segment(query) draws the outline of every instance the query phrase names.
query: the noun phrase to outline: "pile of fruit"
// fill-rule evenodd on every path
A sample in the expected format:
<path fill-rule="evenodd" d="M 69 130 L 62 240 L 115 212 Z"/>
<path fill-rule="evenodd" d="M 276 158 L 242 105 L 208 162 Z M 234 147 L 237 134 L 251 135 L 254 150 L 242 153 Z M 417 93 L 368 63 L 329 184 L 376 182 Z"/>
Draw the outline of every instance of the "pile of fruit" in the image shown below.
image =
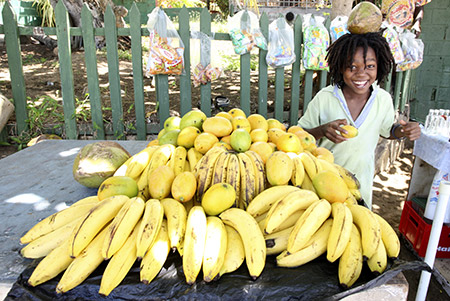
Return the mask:
<path fill-rule="evenodd" d="M 108 174 L 98 187 L 97 195 L 85 198 L 39 222 L 21 238 L 21 244 L 28 244 L 20 251 L 25 258 L 42 258 L 28 280 L 30 286 L 36 286 L 63 273 L 55 289 L 59 293 L 67 292 L 83 282 L 106 259 L 107 263 L 98 292 L 106 296 L 121 283 L 136 261 L 140 261 L 140 281 L 147 284 L 156 277 L 166 261 L 171 250 L 180 254 L 186 283 L 194 284 L 201 274 L 205 282 L 217 280 L 224 274 L 236 271 L 245 261 L 250 277 L 255 280 L 263 272 L 267 255 L 276 255 L 276 266 L 294 268 L 311 261 L 324 254 L 330 262 L 339 261 L 338 280 L 343 287 L 351 287 L 359 277 L 364 261 L 373 273 L 384 273 L 388 258 L 397 258 L 400 248 L 398 237 L 392 227 L 381 217 L 358 203 L 361 198 L 359 182 L 352 173 L 334 162 L 333 153 L 316 145 L 314 137 L 298 126 L 287 129 L 279 121 L 254 114 L 247 117 L 242 110 L 236 108 L 208 118 L 200 111 L 192 111 L 181 117 L 172 117 L 167 120 L 157 139 L 149 143 L 146 148 L 133 156 L 120 153 L 120 163 L 112 174 Z M 87 145 L 74 162 L 74 177 L 79 183 L 93 185 L 89 178 L 100 176 L 95 160 L 86 160 L 93 145 Z M 348 138 L 357 135 L 357 129 L 347 128 Z M 84 162 L 83 177 L 79 177 L 80 162 Z"/>

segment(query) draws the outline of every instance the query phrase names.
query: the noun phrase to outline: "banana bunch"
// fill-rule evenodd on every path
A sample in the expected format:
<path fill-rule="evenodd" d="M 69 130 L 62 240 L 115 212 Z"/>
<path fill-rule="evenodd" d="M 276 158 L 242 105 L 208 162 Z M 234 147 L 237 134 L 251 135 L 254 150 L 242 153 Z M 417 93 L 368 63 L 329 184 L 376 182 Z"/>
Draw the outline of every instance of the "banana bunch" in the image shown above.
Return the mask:
<path fill-rule="evenodd" d="M 239 153 L 229 150 L 221 146 L 215 146 L 208 151 L 199 161 L 193 171 L 196 176 L 197 182 L 196 198 L 199 202 L 208 188 L 217 183 L 227 183 L 234 187 L 237 196 L 235 207 L 245 209 L 258 194 L 265 190 L 266 180 L 264 163 L 259 155 L 255 152 L 249 150 L 245 152 Z"/>

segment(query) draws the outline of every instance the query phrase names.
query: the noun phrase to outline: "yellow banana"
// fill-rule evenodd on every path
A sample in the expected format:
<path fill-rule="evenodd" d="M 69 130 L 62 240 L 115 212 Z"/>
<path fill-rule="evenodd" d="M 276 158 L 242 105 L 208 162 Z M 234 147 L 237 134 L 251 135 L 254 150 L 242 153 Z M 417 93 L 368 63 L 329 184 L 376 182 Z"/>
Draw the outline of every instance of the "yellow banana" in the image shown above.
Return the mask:
<path fill-rule="evenodd" d="M 232 154 L 231 155 L 228 162 L 227 168 L 226 183 L 230 184 L 235 189 L 236 193 L 236 199 L 234 207 L 239 207 L 240 199 L 241 181 L 239 160 L 237 156 L 238 155 Z"/>
<path fill-rule="evenodd" d="M 203 274 L 203 280 L 206 282 L 210 282 L 214 280 L 219 274 L 221 268 L 224 262 L 225 255 L 227 248 L 227 233 L 224 225 L 221 219 L 215 216 L 208 216 L 207 219 L 205 246 L 203 256 L 202 270 Z"/>
<path fill-rule="evenodd" d="M 244 153 L 238 153 L 237 155 L 239 160 L 241 180 L 240 199 L 242 209 L 246 209 L 253 198 L 255 194 L 256 183 L 255 176 L 255 171 L 251 159 Z"/>
<path fill-rule="evenodd" d="M 140 176 L 144 170 L 144 169 L 148 168 L 152 155 L 153 155 L 157 148 L 157 146 L 150 146 L 152 147 L 147 147 L 130 158 L 130 162 L 127 163 L 128 167 L 125 172 L 125 176 L 128 176 L 132 178 L 136 178 Z"/>
<path fill-rule="evenodd" d="M 194 284 L 202 266 L 203 256 L 205 246 L 207 222 L 206 219 L 206 214 L 201 206 L 194 206 L 190 211 L 188 216 L 184 241 L 182 262 L 183 270 L 186 279 L 186 283 L 190 285 Z"/>
<path fill-rule="evenodd" d="M 108 223 L 113 219 L 129 198 L 123 195 L 118 195 L 109 197 L 98 203 L 79 223 L 74 229 L 69 238 L 69 251 L 71 256 L 74 257 L 78 256 L 81 252 L 103 228 Z"/>
<path fill-rule="evenodd" d="M 301 160 L 303 164 L 304 168 L 310 179 L 313 179 L 316 174 L 322 170 L 322 168 L 320 164 L 314 156 L 306 152 L 302 152 L 298 156 Z"/>
<path fill-rule="evenodd" d="M 381 240 L 374 254 L 367 261 L 367 266 L 369 267 L 370 271 L 376 275 L 379 275 L 383 273 L 387 266 L 387 255 L 385 246 L 382 240 Z"/>
<path fill-rule="evenodd" d="M 328 237 L 331 230 L 332 224 L 332 219 L 327 219 L 308 241 L 303 248 L 293 253 L 291 253 L 287 250 L 278 255 L 276 259 L 278 266 L 283 267 L 297 267 L 309 262 L 317 258 L 326 252 L 327 246 Z"/>
<path fill-rule="evenodd" d="M 158 236 L 156 240 L 152 246 L 143 258 L 141 262 L 140 268 L 140 281 L 145 284 L 149 284 L 158 274 L 162 268 L 167 259 L 170 250 L 168 230 L 167 220 L 164 219 L 161 225 L 161 228 Z"/>
<path fill-rule="evenodd" d="M 115 288 L 120 284 L 127 274 L 133 265 L 137 258 L 136 254 L 136 242 L 138 230 L 142 221 L 139 221 L 133 228 L 131 233 L 127 237 L 125 242 L 120 248 L 112 257 L 109 261 L 104 271 L 102 276 L 99 290 L 99 294 L 104 296 L 108 296 L 114 288 Z"/>
<path fill-rule="evenodd" d="M 300 188 L 312 191 L 316 193 L 316 191 L 314 187 L 311 179 L 309 175 L 305 172 L 304 178 Z"/>
<path fill-rule="evenodd" d="M 320 164 L 322 168 L 322 170 L 327 170 L 332 172 L 336 174 L 336 175 L 340 175 L 339 171 L 336 167 L 334 163 L 330 163 L 330 162 L 320 158 L 316 158 L 316 159 Z"/>
<path fill-rule="evenodd" d="M 255 197 L 246 209 L 249 214 L 256 218 L 257 217 L 265 213 L 270 209 L 272 205 L 278 201 L 283 197 L 289 193 L 293 191 L 299 190 L 300 188 L 294 186 L 286 185 L 281 185 L 279 186 L 275 186 L 268 188 Z"/>
<path fill-rule="evenodd" d="M 214 168 L 212 178 L 211 185 L 213 185 L 217 183 L 222 183 L 226 181 L 226 177 L 227 171 L 228 161 L 232 154 L 227 151 L 225 151 L 219 155 L 213 168 Z"/>
<path fill-rule="evenodd" d="M 45 282 L 57 276 L 68 267 L 73 260 L 69 255 L 68 250 L 69 247 L 67 239 L 61 245 L 55 248 L 46 256 L 42 259 L 36 267 L 28 280 L 28 284 L 32 286 L 36 286 Z"/>
<path fill-rule="evenodd" d="M 61 245 L 65 241 L 69 239 L 71 233 L 83 218 L 81 217 L 49 233 L 34 240 L 24 247 L 20 252 L 22 256 L 26 258 L 30 258 L 34 259 L 39 258 L 46 256 L 55 248 Z"/>
<path fill-rule="evenodd" d="M 360 189 L 360 183 L 354 174 L 344 167 L 340 165 L 335 163 L 334 165 L 338 171 L 340 175 L 343 179 L 349 189 Z"/>
<path fill-rule="evenodd" d="M 361 237 L 360 233 L 355 225 L 353 224 L 350 238 L 348 243 L 344 251 L 339 260 L 338 275 L 340 285 L 344 287 L 344 288 L 348 288 L 352 286 L 360 276 L 363 264 L 362 248 L 361 241 Z"/>
<path fill-rule="evenodd" d="M 305 169 L 303 165 L 302 161 L 299 156 L 293 156 L 292 158 L 294 166 L 293 173 L 292 171 L 291 181 L 294 186 L 301 187 L 305 176 Z"/>
<path fill-rule="evenodd" d="M 164 214 L 167 220 L 167 230 L 170 242 L 170 247 L 174 250 L 180 248 L 183 241 L 186 229 L 187 215 L 186 209 L 183 204 L 171 198 L 167 198 L 160 201 L 164 209 Z"/>
<path fill-rule="evenodd" d="M 400 250 L 400 242 L 398 236 L 395 231 L 389 223 L 383 218 L 379 215 L 375 213 L 374 214 L 379 223 L 381 231 L 381 237 L 385 247 L 386 247 L 387 256 L 390 258 L 397 258 L 399 254 Z"/>
<path fill-rule="evenodd" d="M 299 210 L 293 213 L 288 217 L 277 227 L 271 232 L 273 233 L 278 232 L 287 228 L 294 226 L 295 224 L 303 213 L 306 211 L 304 210 Z M 264 235 L 264 233 L 265 221 L 260 221 L 258 224 L 260 228 Z"/>
<path fill-rule="evenodd" d="M 356 201 L 360 201 L 362 200 L 362 196 L 360 190 L 356 188 L 354 189 L 349 189 L 349 191 L 353 196 Z"/>
<path fill-rule="evenodd" d="M 329 202 L 323 199 L 315 202 L 310 206 L 309 206 L 296 223 L 292 232 L 289 238 L 287 249 L 288 253 L 294 253 L 300 250 L 305 247 L 308 242 L 317 230 L 321 227 L 323 223 L 327 220 L 331 213 L 331 206 Z"/>
<path fill-rule="evenodd" d="M 279 254 L 285 250 L 286 250 L 289 236 L 292 231 L 294 227 L 295 226 L 290 227 L 280 231 L 269 234 L 264 236 L 266 245 L 266 255 L 274 255 Z"/>
<path fill-rule="evenodd" d="M 67 208 L 55 213 L 40 221 L 36 224 L 27 232 L 20 239 L 21 244 L 26 244 L 63 226 L 66 225 L 74 220 L 87 215 L 90 210 L 98 204 L 98 201 L 89 203 L 73 205 Z"/>
<path fill-rule="evenodd" d="M 107 237 L 104 242 L 102 249 L 102 255 L 106 260 L 112 257 L 122 246 L 124 244 L 139 221 L 144 211 L 145 205 L 145 201 L 138 197 L 133 197 L 128 200 L 122 207 L 108 227 Z"/>
<path fill-rule="evenodd" d="M 193 173 L 194 171 L 196 166 L 198 162 L 203 156 L 204 155 L 199 152 L 193 147 L 187 151 L 187 157 L 190 167 L 190 169 Z"/>
<path fill-rule="evenodd" d="M 350 191 L 349 189 L 348 195 L 344 203 L 347 205 L 358 205 L 358 203 L 356 199 Z"/>
<path fill-rule="evenodd" d="M 351 234 L 353 222 L 351 211 L 342 203 L 336 202 L 331 205 L 332 211 L 333 223 L 328 242 L 327 247 L 327 257 L 328 261 L 333 262 L 337 260 L 341 256 L 345 249 L 349 241 Z"/>
<path fill-rule="evenodd" d="M 138 188 L 139 192 L 138 193 L 138 197 L 139 197 L 145 201 L 146 201 L 150 198 L 150 194 L 149 190 L 148 181 L 149 170 L 150 169 L 146 168 L 144 170 L 137 181 Z"/>
<path fill-rule="evenodd" d="M 367 259 L 371 257 L 376 251 L 380 242 L 381 238 L 381 229 L 379 224 L 376 218 L 372 212 L 367 208 L 363 206 L 359 205 L 352 205 L 348 206 L 352 213 L 353 221 L 358 227 L 361 233 L 363 256 Z"/>
<path fill-rule="evenodd" d="M 308 190 L 303 189 L 299 189 L 288 194 L 282 198 L 276 203 L 271 207 L 267 215 L 266 222 L 264 229 L 264 233 L 267 234 L 273 233 L 276 228 L 280 226 L 284 221 L 296 211 L 306 209 L 314 203 L 314 202 L 319 201 L 319 197 L 313 192 Z"/>
<path fill-rule="evenodd" d="M 129 157 L 114 173 L 113 176 L 125 176 L 126 172 L 129 167 L 129 163 L 131 162 L 132 158 L 133 157 Z"/>
<path fill-rule="evenodd" d="M 175 146 L 171 144 L 166 144 L 164 145 L 158 146 L 154 152 L 148 166 L 148 175 L 150 175 L 155 169 L 168 163 L 175 149 Z"/>
<path fill-rule="evenodd" d="M 185 167 L 186 157 L 187 157 L 187 153 L 186 149 L 182 146 L 177 146 L 174 151 L 173 156 L 174 160 L 174 164 L 173 168 L 174 170 L 175 176 L 179 174 L 184 171 Z"/>
<path fill-rule="evenodd" d="M 160 201 L 156 199 L 151 199 L 146 202 L 144 212 L 140 226 L 138 230 L 136 243 L 137 251 L 137 257 L 139 260 L 142 259 L 147 251 L 152 245 L 158 234 L 160 230 L 162 221 L 164 216 L 164 209 Z"/>
<path fill-rule="evenodd" d="M 222 147 L 213 147 L 203 156 L 201 160 L 198 164 L 196 168 L 198 168 L 197 175 L 197 191 L 196 195 L 198 200 L 201 200 L 204 193 L 211 185 L 212 177 L 215 163 L 217 159 L 221 153 L 225 152 L 225 149 Z"/>
<path fill-rule="evenodd" d="M 232 227 L 225 224 L 225 228 L 227 233 L 227 248 L 224 257 L 224 261 L 219 273 L 219 277 L 226 273 L 230 273 L 238 269 L 242 264 L 245 258 L 245 254 L 244 245 L 241 238 L 240 234 Z"/>
<path fill-rule="evenodd" d="M 105 227 L 88 245 L 71 263 L 65 271 L 62 276 L 56 287 L 56 293 L 64 293 L 72 289 L 82 283 L 104 260 L 103 256 L 101 254 L 101 250 L 103 242 L 106 237 L 107 230 Z"/>
<path fill-rule="evenodd" d="M 255 196 L 265 190 L 265 183 L 266 179 L 265 170 L 265 165 L 263 161 L 259 155 L 254 151 L 249 150 L 244 153 L 251 159 L 255 172 Z"/>
<path fill-rule="evenodd" d="M 252 279 L 257 279 L 265 267 L 266 251 L 265 240 L 255 219 L 246 211 L 238 208 L 230 208 L 221 213 L 219 216 L 225 224 L 230 226 L 237 230 L 241 237 L 244 245 L 247 268 Z"/>
<path fill-rule="evenodd" d="M 185 160 L 185 163 L 183 171 L 191 171 L 191 170 L 188 160 Z"/>
<path fill-rule="evenodd" d="M 94 203 L 98 203 L 99 201 L 98 196 L 96 195 L 92 196 L 91 196 L 83 198 L 77 201 L 71 205 L 69 206 L 71 207 L 81 205 L 89 204 Z"/>

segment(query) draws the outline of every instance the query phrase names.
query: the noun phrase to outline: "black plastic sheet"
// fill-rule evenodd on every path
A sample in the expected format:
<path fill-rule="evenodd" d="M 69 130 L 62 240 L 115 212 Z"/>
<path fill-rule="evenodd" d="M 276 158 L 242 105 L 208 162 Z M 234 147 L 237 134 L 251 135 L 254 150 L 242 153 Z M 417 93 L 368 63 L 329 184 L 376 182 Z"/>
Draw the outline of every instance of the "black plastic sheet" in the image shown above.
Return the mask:
<path fill-rule="evenodd" d="M 295 268 L 280 268 L 275 265 L 275 256 L 268 256 L 264 271 L 256 281 L 251 280 L 245 263 L 235 272 L 223 275 L 219 280 L 207 283 L 202 280 L 202 272 L 193 286 L 186 284 L 182 268 L 181 257 L 176 253 L 170 255 L 159 275 L 148 285 L 139 282 L 139 261 L 135 264 L 121 284 L 113 290 L 109 296 L 105 297 L 98 294 L 99 286 L 106 262 L 99 266 L 82 284 L 63 294 L 57 294 L 55 289 L 61 275 L 36 287 L 29 286 L 27 282 L 38 261 L 36 261 L 21 274 L 10 290 L 5 300 L 165 300 L 169 299 L 184 300 L 309 300 L 337 300 L 351 294 L 377 286 L 386 282 L 404 270 L 429 270 L 428 266 L 421 261 L 405 262 L 398 260 L 389 263 L 388 270 L 381 275 L 376 277 L 364 266 L 361 276 L 352 288 L 347 290 L 340 287 L 338 281 L 338 263 L 329 263 L 324 255 L 305 265 Z"/>

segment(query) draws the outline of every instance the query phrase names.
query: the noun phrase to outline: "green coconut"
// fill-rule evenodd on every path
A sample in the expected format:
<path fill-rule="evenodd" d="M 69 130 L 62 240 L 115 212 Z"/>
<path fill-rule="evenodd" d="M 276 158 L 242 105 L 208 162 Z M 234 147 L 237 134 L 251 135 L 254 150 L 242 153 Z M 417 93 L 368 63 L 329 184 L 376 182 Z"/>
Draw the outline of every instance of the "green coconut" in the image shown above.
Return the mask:
<path fill-rule="evenodd" d="M 355 34 L 363 34 L 371 32 L 379 32 L 383 19 L 381 11 L 376 5 L 370 2 L 364 1 L 356 5 L 352 10 L 349 15 L 347 26 L 350 33 Z"/>
<path fill-rule="evenodd" d="M 118 168 L 132 155 L 118 143 L 113 141 L 101 141 L 89 144 L 83 147 L 78 153 L 73 163 L 73 176 L 76 181 L 87 187 L 94 188 L 98 188 L 102 182 L 113 175 Z"/>

